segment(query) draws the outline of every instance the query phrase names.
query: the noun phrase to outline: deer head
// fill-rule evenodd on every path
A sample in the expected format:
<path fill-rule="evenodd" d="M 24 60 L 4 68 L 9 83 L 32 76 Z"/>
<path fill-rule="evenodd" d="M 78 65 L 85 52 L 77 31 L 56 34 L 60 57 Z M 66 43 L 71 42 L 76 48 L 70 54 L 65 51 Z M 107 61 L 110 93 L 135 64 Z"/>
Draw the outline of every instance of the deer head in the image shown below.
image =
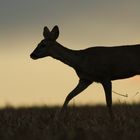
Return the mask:
<path fill-rule="evenodd" d="M 50 56 L 50 52 L 52 47 L 56 44 L 56 39 L 58 38 L 59 34 L 59 30 L 58 26 L 54 26 L 54 27 L 51 32 L 48 28 L 48 27 L 45 26 L 44 29 L 43 33 L 44 39 L 42 40 L 31 54 L 30 57 L 33 59 L 44 58 L 42 57 Z"/>

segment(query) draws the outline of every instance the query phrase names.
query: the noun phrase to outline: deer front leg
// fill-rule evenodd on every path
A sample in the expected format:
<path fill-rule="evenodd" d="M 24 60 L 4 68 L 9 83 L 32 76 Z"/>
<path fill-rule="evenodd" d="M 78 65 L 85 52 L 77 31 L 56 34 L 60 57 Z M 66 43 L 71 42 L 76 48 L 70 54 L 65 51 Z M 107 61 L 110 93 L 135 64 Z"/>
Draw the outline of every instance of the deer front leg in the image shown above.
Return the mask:
<path fill-rule="evenodd" d="M 108 108 L 109 114 L 112 120 L 114 117 L 114 115 L 112 111 L 112 85 L 111 81 L 106 81 L 102 83 L 105 93 L 107 106 Z"/>
<path fill-rule="evenodd" d="M 62 113 L 65 109 L 66 109 L 69 102 L 69 101 L 77 95 L 79 94 L 85 89 L 93 82 L 85 79 L 80 79 L 78 84 L 75 88 L 75 89 L 70 92 L 66 98 L 61 110 Z"/>

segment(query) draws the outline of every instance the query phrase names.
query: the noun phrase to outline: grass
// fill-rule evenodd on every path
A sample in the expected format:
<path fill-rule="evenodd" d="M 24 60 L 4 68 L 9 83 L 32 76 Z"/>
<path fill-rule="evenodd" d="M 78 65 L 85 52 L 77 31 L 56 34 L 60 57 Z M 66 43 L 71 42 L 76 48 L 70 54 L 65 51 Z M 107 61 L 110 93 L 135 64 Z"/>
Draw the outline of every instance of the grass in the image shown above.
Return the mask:
<path fill-rule="evenodd" d="M 123 104 L 119 105 L 114 105 L 113 108 L 115 116 L 114 122 L 109 119 L 107 110 L 105 106 L 89 106 L 69 107 L 67 111 L 64 115 L 63 119 L 56 119 L 60 108 L 58 107 L 48 107 L 44 106 L 40 107 L 34 107 L 26 108 L 28 107 L 17 108 L 7 107 L 3 109 L 0 109 L 0 140 L 64 140 L 77 140 L 81 138 L 87 140 L 135 140 L 140 139 L 140 104 L 126 105 L 128 104 Z"/>

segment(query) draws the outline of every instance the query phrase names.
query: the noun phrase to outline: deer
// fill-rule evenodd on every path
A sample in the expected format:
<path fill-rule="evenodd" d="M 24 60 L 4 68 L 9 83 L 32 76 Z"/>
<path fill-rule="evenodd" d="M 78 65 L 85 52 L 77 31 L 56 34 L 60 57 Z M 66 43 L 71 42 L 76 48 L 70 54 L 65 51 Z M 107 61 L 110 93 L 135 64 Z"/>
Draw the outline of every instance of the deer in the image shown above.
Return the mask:
<path fill-rule="evenodd" d="M 75 50 L 67 48 L 62 45 L 56 41 L 59 35 L 59 28 L 56 24 L 51 31 L 49 29 L 46 25 L 44 28 L 43 33 L 44 38 L 37 46 L 30 56 L 33 60 L 46 57 L 49 56 L 60 61 L 74 69 L 76 73 L 79 78 L 79 81 L 77 85 L 67 96 L 61 109 L 61 112 L 64 112 L 66 109 L 70 100 L 79 94 L 83 91 L 90 85 L 94 82 L 100 83 L 103 87 L 105 93 L 106 103 L 108 110 L 109 114 L 113 119 L 114 114 L 112 110 L 112 81 L 115 80 L 128 78 L 140 74 L 140 44 L 133 45 L 111 46 L 97 46 L 84 49 L 80 50 Z"/>

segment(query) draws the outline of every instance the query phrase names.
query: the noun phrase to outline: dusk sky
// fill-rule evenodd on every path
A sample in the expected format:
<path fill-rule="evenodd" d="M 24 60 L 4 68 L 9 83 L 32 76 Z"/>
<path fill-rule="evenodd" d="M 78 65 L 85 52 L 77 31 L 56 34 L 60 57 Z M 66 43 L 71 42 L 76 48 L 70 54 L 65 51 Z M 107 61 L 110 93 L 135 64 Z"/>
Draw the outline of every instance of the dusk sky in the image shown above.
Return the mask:
<path fill-rule="evenodd" d="M 113 46 L 131 44 L 140 44 L 140 0 L 58 0 L 60 1 L 52 0 L 1 0 L 0 3 L 0 64 L 1 68 L 0 73 L 0 106 L 4 106 L 8 104 L 15 106 L 26 105 L 62 105 L 66 96 L 76 85 L 78 81 L 78 78 L 73 69 L 56 60 L 49 58 L 50 57 L 34 61 L 30 59 L 30 54 L 43 38 L 42 34 L 44 26 L 48 26 L 51 30 L 54 25 L 58 25 L 60 30 L 60 35 L 57 41 L 66 47 L 77 50 L 95 46 Z M 128 98 L 121 97 L 113 93 L 113 102 L 133 102 L 140 101 L 140 95 L 134 95 L 138 92 L 140 92 L 140 77 L 138 76 L 125 80 L 113 81 L 113 91 L 123 94 L 128 94 Z M 105 103 L 105 98 L 103 89 L 100 84 L 95 83 L 71 101 L 71 104 L 96 104 Z"/>

